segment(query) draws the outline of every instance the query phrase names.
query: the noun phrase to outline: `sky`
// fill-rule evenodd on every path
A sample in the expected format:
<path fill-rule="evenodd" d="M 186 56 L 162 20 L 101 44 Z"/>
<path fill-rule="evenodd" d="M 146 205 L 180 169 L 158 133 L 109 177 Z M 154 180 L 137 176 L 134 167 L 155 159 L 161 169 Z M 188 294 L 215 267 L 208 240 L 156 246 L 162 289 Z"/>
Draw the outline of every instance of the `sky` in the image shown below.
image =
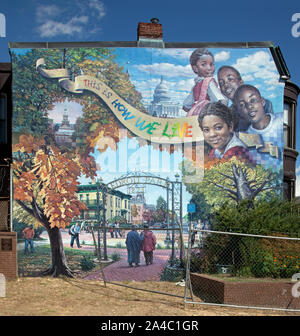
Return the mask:
<path fill-rule="evenodd" d="M 106 41 L 137 41 L 137 27 L 139 22 L 149 22 L 152 17 L 158 18 L 163 27 L 163 38 L 165 42 L 237 42 L 272 41 L 275 46 L 279 46 L 291 75 L 291 80 L 300 87 L 300 69 L 299 62 L 300 40 L 300 8 L 299 1 L 293 0 L 281 2 L 254 0 L 246 2 L 229 1 L 223 2 L 210 2 L 155 0 L 148 2 L 137 0 L 122 1 L 116 0 L 87 0 L 83 1 L 73 0 L 1 0 L 0 11 L 0 62 L 10 62 L 8 42 L 17 42 Z M 152 92 L 143 91 L 142 82 L 138 83 L 138 72 L 147 72 L 147 67 L 139 68 L 133 59 L 127 58 L 124 63 L 137 80 L 134 84 L 141 90 L 145 101 L 151 99 Z M 256 71 L 249 75 L 260 77 L 262 88 L 266 94 L 272 94 L 272 81 L 274 77 L 274 69 L 270 61 L 270 72 Z M 182 80 L 177 90 L 173 90 L 174 98 L 179 91 L 187 91 L 188 84 L 192 82 L 192 71 L 183 60 L 181 71 Z M 296 195 L 300 195 L 300 158 L 296 161 L 298 178 Z M 297 117 L 297 139 L 296 148 L 300 153 L 300 118 Z M 166 74 L 174 74 L 174 69 L 165 73 L 164 79 L 172 87 L 172 78 Z M 152 79 L 154 88 L 159 81 L 158 77 Z M 244 58 L 244 64 L 250 65 L 251 59 Z M 230 58 L 231 65 L 238 61 L 238 56 L 234 59 Z M 229 55 L 225 52 L 217 57 L 225 58 Z M 166 65 L 172 55 L 165 55 Z"/>

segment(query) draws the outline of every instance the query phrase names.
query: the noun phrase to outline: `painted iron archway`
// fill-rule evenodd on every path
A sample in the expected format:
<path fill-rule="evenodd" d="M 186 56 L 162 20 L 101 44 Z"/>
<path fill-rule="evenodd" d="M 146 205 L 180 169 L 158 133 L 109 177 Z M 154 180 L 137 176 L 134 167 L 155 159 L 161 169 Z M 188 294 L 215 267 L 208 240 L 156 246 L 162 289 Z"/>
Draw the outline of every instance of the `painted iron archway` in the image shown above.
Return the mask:
<path fill-rule="evenodd" d="M 173 233 L 171 239 L 172 247 L 171 266 L 173 266 L 175 255 L 175 231 L 178 230 L 180 237 L 180 260 L 182 260 L 184 246 L 182 224 L 182 183 L 179 179 L 179 175 L 175 175 L 175 181 L 171 181 L 170 179 L 161 177 L 152 173 L 136 172 L 131 172 L 121 176 L 118 178 L 106 184 L 101 184 L 100 189 L 102 196 L 103 203 L 101 208 L 102 210 L 102 219 L 105 224 L 106 222 L 106 194 L 110 191 L 126 186 L 141 184 L 146 185 L 154 185 L 165 189 L 167 197 L 167 238 L 169 230 Z M 106 234 L 106 226 L 105 229 L 103 242 L 104 254 L 104 258 L 107 259 Z M 169 218 L 169 205 L 171 199 L 171 218 Z M 97 215 L 100 216 L 100 208 Z M 100 222 L 100 218 L 98 218 L 98 222 Z"/>

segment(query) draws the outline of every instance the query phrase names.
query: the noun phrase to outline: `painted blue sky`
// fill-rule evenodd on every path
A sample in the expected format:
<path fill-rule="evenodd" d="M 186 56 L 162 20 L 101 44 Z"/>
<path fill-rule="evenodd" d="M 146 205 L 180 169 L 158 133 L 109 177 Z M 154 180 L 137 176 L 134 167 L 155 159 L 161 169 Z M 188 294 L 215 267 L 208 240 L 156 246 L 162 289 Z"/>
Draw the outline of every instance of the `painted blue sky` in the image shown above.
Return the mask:
<path fill-rule="evenodd" d="M 0 37 L 0 62 L 10 62 L 8 42 L 63 41 L 133 41 L 137 39 L 137 28 L 138 22 L 149 22 L 152 17 L 158 17 L 163 27 L 163 37 L 165 42 L 205 42 L 272 41 L 280 47 L 291 74 L 291 80 L 300 86 L 300 69 L 299 65 L 300 37 L 300 29 L 297 25 L 300 20 L 299 0 L 292 0 L 281 2 L 252 0 L 247 2 L 228 1 L 224 2 L 197 2 L 193 0 L 180 1 L 160 0 L 152 0 L 151 3 L 135 0 L 126 1 L 110 0 L 88 0 L 84 1 L 72 0 L 2 0 L 0 6 L 0 13 L 4 14 L 6 21 L 5 28 L 5 37 Z M 263 89 L 267 91 L 264 95 L 272 93 L 273 77 L 270 72 L 263 74 L 259 71 L 246 75 L 259 76 L 254 78 L 264 84 Z M 193 78 L 188 78 L 189 69 L 187 65 L 186 59 L 182 58 L 182 63 L 177 57 L 177 69 L 186 70 L 179 89 L 187 91 L 188 83 Z M 147 71 L 137 67 L 143 63 L 137 64 L 132 60 L 127 64 L 130 72 Z M 231 53 L 227 63 L 235 64 L 242 55 L 235 55 Z M 298 116 L 297 125 L 298 132 L 297 150 L 300 151 L 300 120 Z M 172 89 L 173 78 L 166 72 L 165 79 Z M 300 194 L 300 179 L 298 179 L 297 195 Z M 166 63 L 171 60 L 172 55 L 166 55 Z M 0 35 L 4 36 L 3 27 L 0 26 Z M 300 159 L 298 159 L 297 166 L 300 174 Z M 153 86 L 159 78 L 152 78 Z M 176 90 L 172 90 L 172 94 L 176 96 Z M 175 74 L 169 70 L 169 74 Z M 135 83 L 138 87 L 141 83 Z M 152 94 L 148 93 L 148 99 Z M 147 95 L 145 91 L 145 100 Z"/>
<path fill-rule="evenodd" d="M 162 77 L 166 86 L 168 87 L 172 102 L 177 103 L 182 106 L 183 101 L 195 84 L 194 80 L 196 76 L 190 65 L 189 58 L 194 49 L 163 49 L 133 48 L 117 48 L 115 53 L 119 56 L 115 59 L 131 74 L 131 79 L 138 91 L 141 92 L 145 103 L 149 103 L 153 98 L 154 89 L 160 82 Z M 282 90 L 283 84 L 278 82 L 279 76 L 274 62 L 268 48 L 234 49 L 210 48 L 210 52 L 214 55 L 215 65 L 215 77 L 217 81 L 217 72 L 220 67 L 224 65 L 230 65 L 236 68 L 240 73 L 245 83 L 253 85 L 258 88 L 263 96 L 272 101 L 275 111 L 279 113 L 278 109 L 282 109 Z M 183 111 L 183 116 L 187 115 Z"/>

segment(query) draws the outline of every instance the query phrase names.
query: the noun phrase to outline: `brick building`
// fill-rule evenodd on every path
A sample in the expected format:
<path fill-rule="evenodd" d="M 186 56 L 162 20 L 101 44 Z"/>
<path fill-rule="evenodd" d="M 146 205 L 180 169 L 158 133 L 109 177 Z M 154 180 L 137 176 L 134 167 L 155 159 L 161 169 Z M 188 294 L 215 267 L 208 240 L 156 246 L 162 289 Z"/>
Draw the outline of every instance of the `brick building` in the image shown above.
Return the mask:
<path fill-rule="evenodd" d="M 12 103 L 12 97 L 11 90 L 12 78 L 11 63 L 0 63 L 0 272 L 8 279 L 17 277 L 17 234 L 12 231 L 11 222 L 11 204 L 10 199 L 11 187 L 10 168 L 12 155 L 11 152 L 11 125 Z"/>

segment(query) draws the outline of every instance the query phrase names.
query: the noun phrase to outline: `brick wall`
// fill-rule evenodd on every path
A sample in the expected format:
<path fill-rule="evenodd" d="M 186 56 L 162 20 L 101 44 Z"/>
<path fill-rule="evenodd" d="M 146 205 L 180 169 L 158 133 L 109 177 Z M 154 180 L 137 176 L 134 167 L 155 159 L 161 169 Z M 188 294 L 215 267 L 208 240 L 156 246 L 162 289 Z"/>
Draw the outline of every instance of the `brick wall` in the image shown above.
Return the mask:
<path fill-rule="evenodd" d="M 292 297 L 292 288 L 295 284 L 295 282 L 285 281 L 280 280 L 247 282 L 238 281 L 234 282 L 223 280 L 201 274 L 191 273 L 190 275 L 193 291 L 195 295 L 205 302 L 245 306 L 273 308 L 294 309 L 300 309 L 300 298 Z"/>
<path fill-rule="evenodd" d="M 162 25 L 158 23 L 144 23 L 140 22 L 138 25 L 138 39 L 141 38 L 158 39 L 162 39 Z"/>
<path fill-rule="evenodd" d="M 17 273 L 17 233 L 15 232 L 0 232 L 0 273 L 4 274 L 4 275 L 6 279 L 13 279 L 17 278 L 18 274 Z"/>

